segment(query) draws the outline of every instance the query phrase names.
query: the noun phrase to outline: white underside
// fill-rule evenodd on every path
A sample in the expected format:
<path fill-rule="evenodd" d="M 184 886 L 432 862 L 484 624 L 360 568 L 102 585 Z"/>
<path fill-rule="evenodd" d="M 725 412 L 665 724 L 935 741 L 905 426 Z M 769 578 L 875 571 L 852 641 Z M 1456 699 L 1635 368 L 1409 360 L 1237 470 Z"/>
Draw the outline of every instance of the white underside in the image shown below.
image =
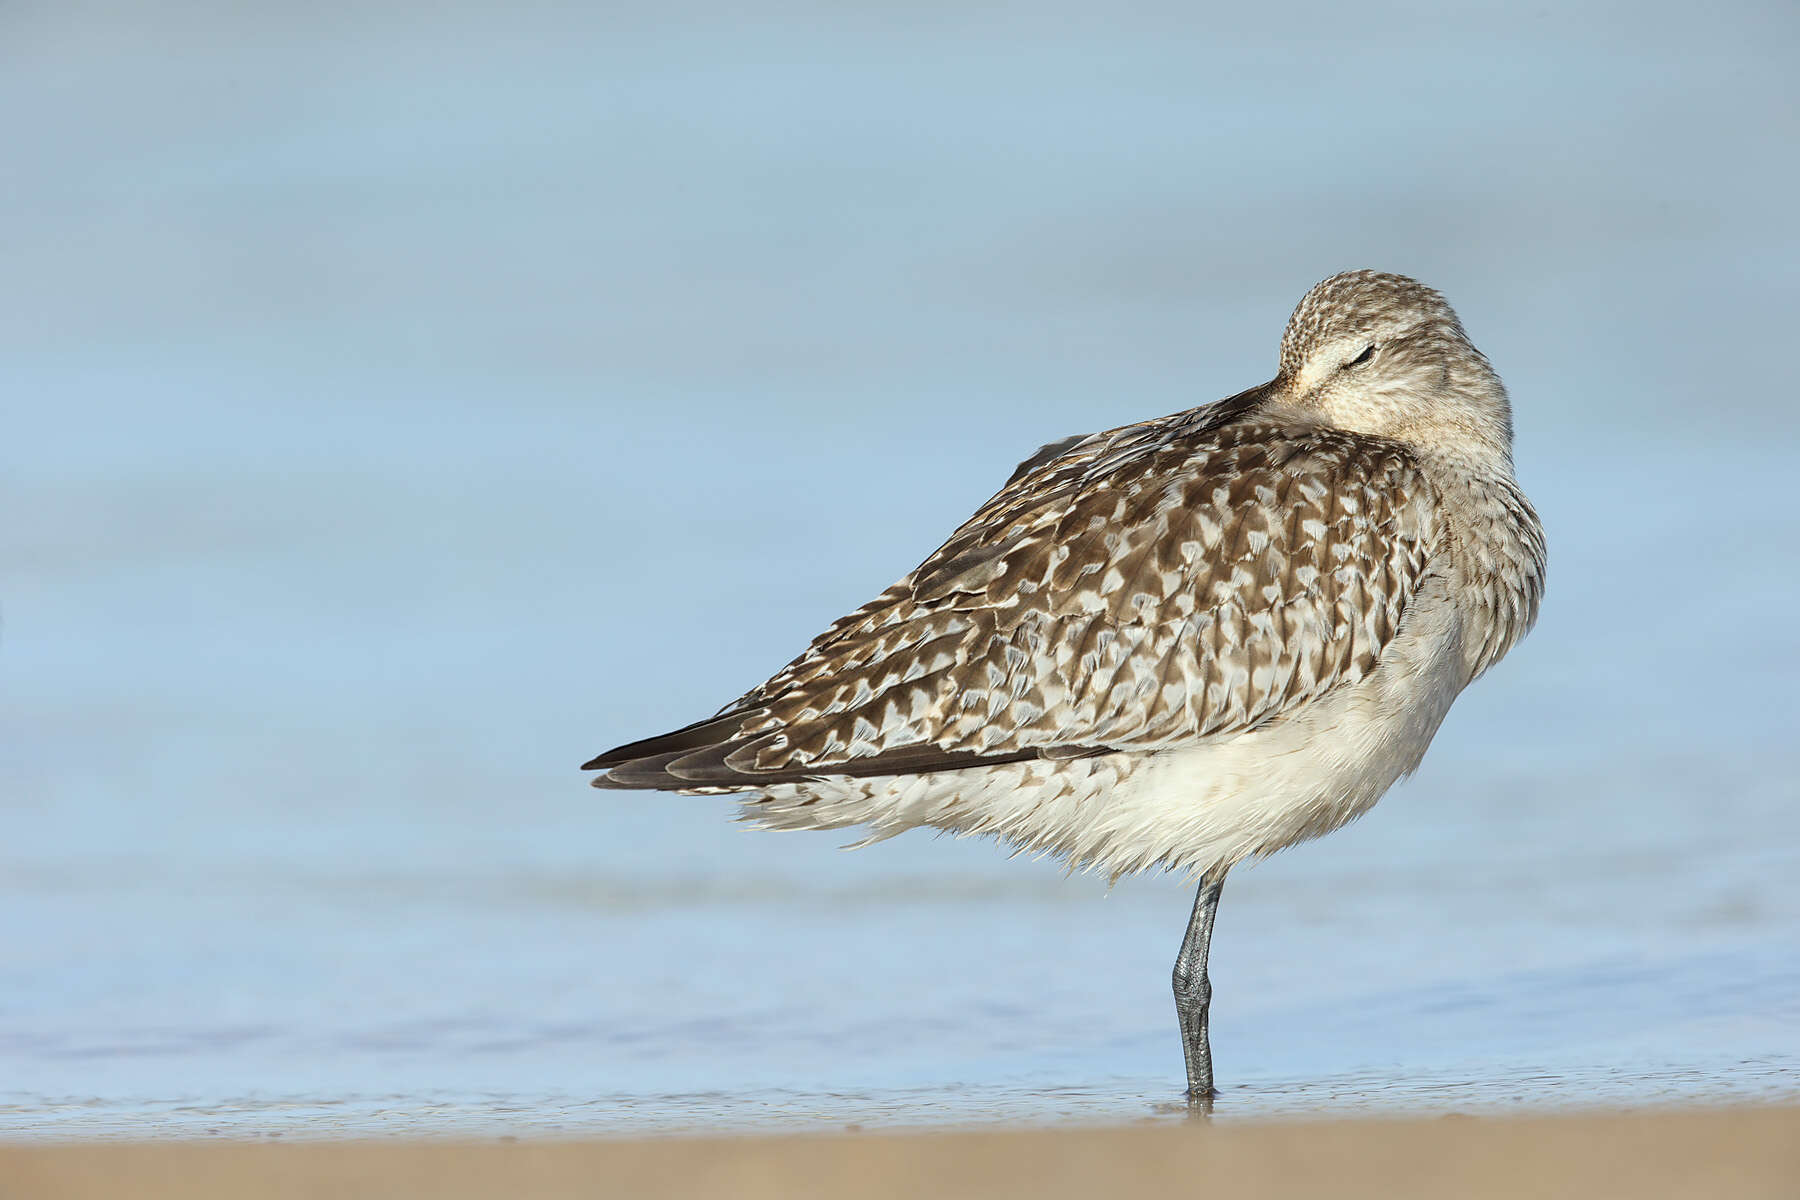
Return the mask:
<path fill-rule="evenodd" d="M 1200 877 L 1336 829 L 1366 811 L 1399 779 L 1415 769 L 1455 697 L 1469 681 L 1458 615 L 1441 578 L 1427 581 L 1375 672 L 1260 728 L 1156 753 L 1113 753 L 1068 761 L 1034 760 L 1001 766 L 902 777 L 830 778 L 769 788 L 745 797 L 746 818 L 771 828 L 868 828 L 867 843 L 921 826 L 967 835 L 994 835 L 1026 852 L 1064 856 L 1073 868 L 1098 870 L 1112 876 L 1158 868 Z"/>

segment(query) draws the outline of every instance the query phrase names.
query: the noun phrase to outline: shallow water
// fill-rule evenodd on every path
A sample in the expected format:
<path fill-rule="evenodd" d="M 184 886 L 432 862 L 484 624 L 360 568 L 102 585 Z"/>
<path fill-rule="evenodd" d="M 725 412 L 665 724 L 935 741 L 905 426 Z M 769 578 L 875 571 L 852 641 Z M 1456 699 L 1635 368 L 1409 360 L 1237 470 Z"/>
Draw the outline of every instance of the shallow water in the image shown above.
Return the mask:
<path fill-rule="evenodd" d="M 948 9 L 592 14 L 380 6 L 247 19 L 230 7 L 14 5 L 1 20 L 0 119 L 14 178 L 0 193 L 0 387 L 10 396 L 0 574 L 0 1134 L 16 1137 L 453 1133 L 525 1135 L 1176 1118 L 1180 1067 L 1167 977 L 1191 897 L 1167 880 L 1104 882 L 922 833 L 843 855 L 830 835 L 756 835 L 731 822 L 728 801 L 588 792 L 573 766 L 600 749 L 710 712 L 921 557 L 1039 442 L 1219 397 L 1267 377 L 1286 311 L 1310 282 L 1347 264 L 1407 269 L 1445 289 L 1515 392 L 1521 476 L 1550 528 L 1552 587 L 1539 631 L 1458 704 L 1421 772 L 1356 826 L 1230 879 L 1213 952 L 1220 1117 L 1800 1099 L 1800 752 L 1796 745 L 1794 422 L 1779 353 L 1796 320 L 1791 10 L 1521 17 L 1502 5 L 1433 29 L 1405 10 L 1286 10 L 1293 28 L 1148 12 L 1104 24 L 1078 8 L 1017 21 Z"/>

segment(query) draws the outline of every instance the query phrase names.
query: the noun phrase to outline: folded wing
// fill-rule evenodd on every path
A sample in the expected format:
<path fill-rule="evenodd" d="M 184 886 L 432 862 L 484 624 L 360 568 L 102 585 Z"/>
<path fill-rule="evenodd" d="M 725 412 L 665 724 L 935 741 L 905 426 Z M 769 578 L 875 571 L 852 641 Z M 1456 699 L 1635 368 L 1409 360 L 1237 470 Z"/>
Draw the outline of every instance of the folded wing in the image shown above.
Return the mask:
<path fill-rule="evenodd" d="M 900 775 L 1121 750 L 1154 751 L 1250 729 L 1374 670 L 1396 633 L 1440 536 L 1424 477 L 1404 448 L 1375 438 L 1267 423 L 1231 410 L 1224 404 L 1045 447 L 931 557 L 874 601 L 830 626 L 799 658 L 716 716 L 665 735 L 620 747 L 587 763 L 602 787 L 739 790 L 824 776 Z"/>

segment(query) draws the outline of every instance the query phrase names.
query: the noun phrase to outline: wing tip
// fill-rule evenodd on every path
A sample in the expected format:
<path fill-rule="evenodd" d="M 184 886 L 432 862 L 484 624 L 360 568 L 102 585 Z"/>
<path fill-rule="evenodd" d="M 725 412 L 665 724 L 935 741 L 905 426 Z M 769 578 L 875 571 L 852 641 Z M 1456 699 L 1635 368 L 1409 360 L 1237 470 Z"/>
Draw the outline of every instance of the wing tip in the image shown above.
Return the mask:
<path fill-rule="evenodd" d="M 734 728 L 760 715 L 762 710 L 733 709 L 695 722 L 670 732 L 619 745 L 594 757 L 583 765 L 582 770 L 606 770 L 654 757 L 675 757 L 674 752 L 686 752 L 704 749 L 719 742 L 730 740 Z"/>

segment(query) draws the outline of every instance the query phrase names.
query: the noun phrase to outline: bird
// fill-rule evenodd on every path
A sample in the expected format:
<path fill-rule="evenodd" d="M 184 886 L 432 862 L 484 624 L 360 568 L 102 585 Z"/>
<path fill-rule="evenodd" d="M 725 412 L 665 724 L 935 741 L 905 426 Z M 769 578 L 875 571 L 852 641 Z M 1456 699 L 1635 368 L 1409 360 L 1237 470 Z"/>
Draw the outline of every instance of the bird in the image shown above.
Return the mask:
<path fill-rule="evenodd" d="M 744 818 L 769 829 L 863 829 L 863 845 L 918 827 L 993 838 L 1111 878 L 1161 870 L 1186 876 L 1196 896 L 1171 977 L 1190 1104 L 1210 1113 L 1216 1091 L 1209 1033 L 1209 948 L 1224 879 L 1231 868 L 1345 826 L 1417 767 L 1456 696 L 1509 652 L 1536 622 L 1546 583 L 1546 546 L 1541 520 L 1514 477 L 1512 407 L 1503 383 L 1441 293 L 1407 276 L 1361 269 L 1332 275 L 1307 291 L 1286 323 L 1272 380 L 1213 403 L 1042 446 L 926 560 L 873 600 L 830 625 L 785 667 L 707 719 L 605 752 L 585 764 L 595 787 L 736 795 Z"/>

